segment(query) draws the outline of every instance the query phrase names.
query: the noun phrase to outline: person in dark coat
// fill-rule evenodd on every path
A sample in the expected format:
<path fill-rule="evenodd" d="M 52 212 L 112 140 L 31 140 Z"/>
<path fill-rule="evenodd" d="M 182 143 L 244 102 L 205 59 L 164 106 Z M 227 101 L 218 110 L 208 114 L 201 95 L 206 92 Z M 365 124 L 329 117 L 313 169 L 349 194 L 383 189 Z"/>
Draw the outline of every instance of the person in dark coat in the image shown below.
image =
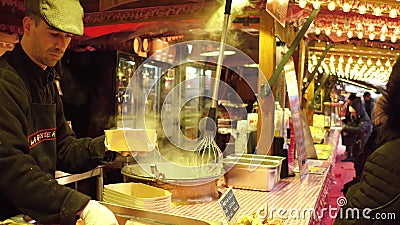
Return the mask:
<path fill-rule="evenodd" d="M 367 114 L 370 118 L 372 121 L 372 113 L 375 106 L 375 104 L 373 98 L 372 100 L 371 93 L 367 91 L 365 93 L 364 91 L 363 97 L 364 103 L 364 107 Z"/>
<path fill-rule="evenodd" d="M 394 65 L 386 87 L 386 94 L 382 102 L 382 123 L 377 127 L 379 130 L 376 139 L 380 141 L 380 146 L 374 151 L 368 157 L 363 168 L 359 182 L 350 187 L 345 196 L 347 200 L 340 210 L 333 225 L 341 225 L 352 224 L 357 225 L 364 224 L 373 225 L 384 224 L 386 225 L 391 224 L 395 225 L 399 224 L 400 208 L 400 156 L 399 152 L 400 146 L 400 115 L 399 111 L 400 107 L 400 61 L 398 58 Z"/>
<path fill-rule="evenodd" d="M 384 104 L 386 104 L 386 95 L 384 94 L 377 100 L 376 105 L 373 112 L 374 116 L 372 121 L 373 127 L 372 132 L 365 145 L 363 150 L 359 152 L 358 163 L 359 163 L 358 168 L 363 168 L 368 156 L 372 154 L 376 149 L 385 143 L 384 138 L 380 135 L 380 129 L 381 125 L 385 123 L 387 118 L 384 114 L 382 109 Z M 356 176 L 354 179 L 344 184 L 342 191 L 345 195 L 349 188 L 360 181 L 360 176 Z"/>
<path fill-rule="evenodd" d="M 360 98 L 356 98 L 350 102 L 349 107 L 349 115 L 347 119 L 343 121 L 344 123 L 342 129 L 342 135 L 343 140 L 346 145 L 346 150 L 348 147 L 348 155 L 346 159 L 341 161 L 350 161 L 354 162 L 354 166 L 356 171 L 356 176 L 358 176 L 362 168 L 359 167 L 359 155 L 361 151 L 364 147 L 372 131 L 372 123 L 370 119 L 366 113 Z"/>
<path fill-rule="evenodd" d="M 104 141 L 104 135 L 96 138 L 85 138 L 77 139 L 74 133 L 65 120 L 62 102 L 53 79 L 57 76 L 54 67 L 63 55 L 73 36 L 83 34 L 83 9 L 78 0 L 25 0 L 26 11 L 22 23 L 24 32 L 20 44 L 16 45 L 13 51 L 5 53 L 0 59 L 0 119 L 0 220 L 4 220 L 24 213 L 41 224 L 53 224 L 74 225 L 80 217 L 86 225 L 102 224 L 107 225 L 118 225 L 116 217 L 108 208 L 81 192 L 59 184 L 55 178 L 55 171 L 59 170 L 69 173 L 81 173 L 93 169 L 103 162 L 110 162 L 115 154 L 105 148 Z"/>
<path fill-rule="evenodd" d="M 347 157 L 341 161 L 348 162 L 352 162 L 353 160 L 352 151 L 352 147 L 354 143 L 354 136 L 348 135 L 344 135 L 348 133 L 344 132 L 342 132 L 342 144 L 347 147 L 346 148 L 344 155 Z M 350 104 L 353 100 L 357 99 L 356 93 L 350 93 L 350 94 L 346 100 L 346 101 L 342 108 L 341 116 L 343 124 L 346 124 L 346 122 L 351 120 L 350 113 L 349 108 L 350 110 Z"/>

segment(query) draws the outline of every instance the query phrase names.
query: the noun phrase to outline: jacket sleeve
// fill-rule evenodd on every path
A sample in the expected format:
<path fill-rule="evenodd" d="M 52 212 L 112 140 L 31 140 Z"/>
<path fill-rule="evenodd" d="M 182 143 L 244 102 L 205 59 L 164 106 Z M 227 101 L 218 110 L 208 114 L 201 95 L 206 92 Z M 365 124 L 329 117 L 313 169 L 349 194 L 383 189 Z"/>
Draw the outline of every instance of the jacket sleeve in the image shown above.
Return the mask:
<path fill-rule="evenodd" d="M 62 101 L 56 90 L 55 98 L 57 109 L 57 152 L 58 156 L 57 169 L 71 173 L 82 173 L 94 168 L 100 164 L 111 162 L 115 159 L 115 152 L 109 151 L 105 152 L 104 135 L 94 138 L 81 138 L 77 139 L 74 133 L 67 123 L 64 114 Z"/>
<path fill-rule="evenodd" d="M 358 125 L 354 125 L 344 124 L 343 126 L 343 130 L 348 132 L 350 133 L 357 134 L 361 134 L 369 132 L 372 128 L 370 119 L 365 117 L 367 117 L 367 115 L 364 115 L 357 124 Z"/>
<path fill-rule="evenodd" d="M 3 216 L 2 211 L 13 208 L 19 209 L 20 213 L 29 215 L 42 223 L 46 223 L 75 224 L 75 216 L 76 212 L 80 211 L 90 199 L 90 197 L 72 189 L 58 184 L 52 175 L 43 172 L 37 164 L 35 160 L 29 153 L 28 140 L 27 141 L 28 125 L 27 116 L 30 103 L 27 97 L 29 95 L 23 82 L 11 67 L 5 68 L 5 64 L 0 62 L 0 101 L 2 104 L 0 111 L 0 199 L 5 200 L 0 203 L 2 209 L 0 212 Z"/>

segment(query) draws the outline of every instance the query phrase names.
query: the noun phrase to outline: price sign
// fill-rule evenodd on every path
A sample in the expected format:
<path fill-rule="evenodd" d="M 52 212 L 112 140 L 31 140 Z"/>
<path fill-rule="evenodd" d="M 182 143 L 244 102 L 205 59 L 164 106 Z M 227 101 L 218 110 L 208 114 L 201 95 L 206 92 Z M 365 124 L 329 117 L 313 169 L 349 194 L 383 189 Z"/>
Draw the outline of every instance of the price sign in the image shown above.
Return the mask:
<path fill-rule="evenodd" d="M 226 218 L 227 218 L 228 222 L 230 222 L 234 216 L 235 216 L 239 209 L 240 208 L 236 198 L 233 192 L 232 188 L 228 188 L 230 189 L 225 193 L 223 195 L 219 200 L 220 205 L 223 211 Z"/>

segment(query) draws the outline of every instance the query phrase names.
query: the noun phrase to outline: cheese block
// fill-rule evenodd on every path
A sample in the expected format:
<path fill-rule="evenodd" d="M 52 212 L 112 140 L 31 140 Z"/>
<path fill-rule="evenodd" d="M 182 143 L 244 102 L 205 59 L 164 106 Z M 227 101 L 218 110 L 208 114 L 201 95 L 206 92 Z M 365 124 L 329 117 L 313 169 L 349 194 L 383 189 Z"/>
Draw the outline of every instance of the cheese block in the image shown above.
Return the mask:
<path fill-rule="evenodd" d="M 147 152 L 156 149 L 157 143 L 157 137 L 155 129 L 116 129 L 114 130 L 105 130 L 105 146 L 110 150 L 120 152 L 128 152 L 126 151 L 135 152 Z"/>

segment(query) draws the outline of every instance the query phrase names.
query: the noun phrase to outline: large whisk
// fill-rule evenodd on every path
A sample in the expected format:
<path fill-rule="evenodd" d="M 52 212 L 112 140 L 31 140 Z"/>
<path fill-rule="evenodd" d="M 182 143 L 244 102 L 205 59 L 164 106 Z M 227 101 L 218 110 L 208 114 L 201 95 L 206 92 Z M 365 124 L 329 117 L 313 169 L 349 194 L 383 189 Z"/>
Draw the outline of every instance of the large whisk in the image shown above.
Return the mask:
<path fill-rule="evenodd" d="M 202 138 L 196 146 L 195 151 L 199 153 L 200 157 L 198 160 L 199 165 L 198 166 L 200 172 L 200 176 L 206 176 L 219 175 L 221 172 L 223 166 L 222 161 L 222 152 L 216 143 L 214 139 L 216 126 L 216 113 L 217 99 L 222 66 L 222 62 L 224 53 L 226 38 L 228 27 L 231 4 L 232 0 L 226 0 L 225 7 L 224 20 L 219 50 L 215 80 L 213 89 L 211 102 L 211 106 L 209 110 L 208 117 L 206 124 L 206 129 L 203 134 Z"/>

